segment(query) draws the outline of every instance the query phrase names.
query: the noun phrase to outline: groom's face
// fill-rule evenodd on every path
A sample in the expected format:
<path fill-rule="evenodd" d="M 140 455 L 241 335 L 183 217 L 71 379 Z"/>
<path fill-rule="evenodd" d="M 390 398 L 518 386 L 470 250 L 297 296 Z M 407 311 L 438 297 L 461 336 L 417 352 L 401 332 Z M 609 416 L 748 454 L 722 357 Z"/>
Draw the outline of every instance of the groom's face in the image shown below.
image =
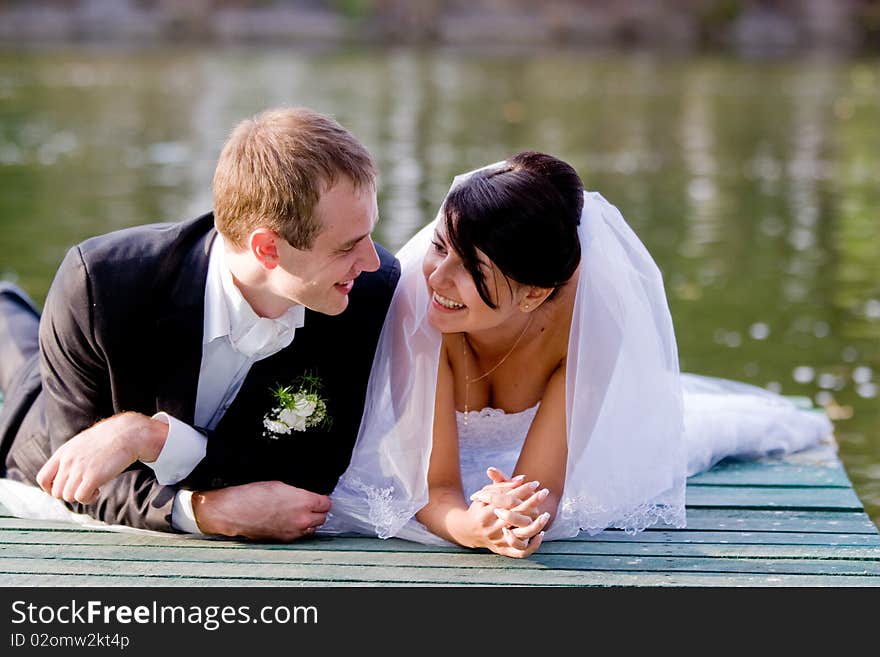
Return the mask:
<path fill-rule="evenodd" d="M 378 219 L 376 193 L 373 186 L 357 189 L 347 177 L 342 177 L 333 186 L 322 193 L 315 210 L 322 227 L 310 250 L 300 250 L 285 242 L 279 245 L 279 264 L 283 277 L 279 284 L 284 297 L 318 312 L 334 316 L 344 311 L 348 304 L 348 296 L 358 275 L 364 271 L 376 271 L 379 266 L 379 260 L 370 235 Z"/>

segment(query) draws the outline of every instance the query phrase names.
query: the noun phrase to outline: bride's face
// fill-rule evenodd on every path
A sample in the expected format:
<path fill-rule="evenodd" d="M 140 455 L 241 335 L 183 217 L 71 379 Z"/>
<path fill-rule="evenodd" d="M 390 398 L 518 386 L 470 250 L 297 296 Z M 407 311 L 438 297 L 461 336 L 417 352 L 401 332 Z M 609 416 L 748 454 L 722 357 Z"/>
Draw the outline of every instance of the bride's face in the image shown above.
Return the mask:
<path fill-rule="evenodd" d="M 445 236 L 444 228 L 438 224 L 430 247 L 423 261 L 423 270 L 430 297 L 428 315 L 429 322 L 443 333 L 468 332 L 490 329 L 498 326 L 517 313 L 518 285 L 506 278 L 483 252 L 476 250 L 480 260 L 480 267 L 486 280 L 490 298 L 498 308 L 493 308 L 486 304 L 480 296 L 477 286 L 458 253 L 451 249 Z"/>

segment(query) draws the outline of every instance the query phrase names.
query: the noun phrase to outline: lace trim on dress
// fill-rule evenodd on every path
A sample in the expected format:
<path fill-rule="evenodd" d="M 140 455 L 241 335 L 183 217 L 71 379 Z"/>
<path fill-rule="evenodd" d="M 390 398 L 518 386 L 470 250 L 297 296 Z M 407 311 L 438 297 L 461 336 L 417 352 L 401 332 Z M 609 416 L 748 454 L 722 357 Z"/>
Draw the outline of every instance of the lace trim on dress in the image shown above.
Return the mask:
<path fill-rule="evenodd" d="M 576 528 L 572 535 L 581 530 L 593 535 L 610 528 L 619 529 L 632 536 L 654 525 L 663 525 L 676 528 L 686 528 L 686 514 L 684 505 L 651 503 L 643 504 L 627 511 L 603 509 L 584 499 L 565 497 L 559 508 L 558 529 L 565 527 L 572 527 Z M 364 495 L 369 508 L 368 519 L 379 538 L 391 538 L 412 518 L 412 513 L 406 509 L 394 511 L 394 487 L 380 488 L 365 484 L 359 479 L 352 479 L 349 484 Z"/>
<path fill-rule="evenodd" d="M 407 510 L 395 512 L 393 508 L 394 486 L 383 488 L 368 485 L 358 478 L 350 478 L 349 483 L 352 488 L 362 493 L 366 498 L 369 509 L 368 519 L 375 529 L 377 534 L 381 538 L 389 538 L 411 517 L 411 513 Z"/>
<path fill-rule="evenodd" d="M 584 499 L 564 498 L 560 505 L 558 522 L 563 526 L 585 531 L 592 535 L 610 528 L 616 528 L 632 535 L 640 532 L 652 526 L 660 524 L 678 528 L 686 528 L 686 513 L 684 504 L 646 503 L 628 510 L 600 508 Z"/>
<path fill-rule="evenodd" d="M 505 410 L 491 407 L 486 407 L 478 411 L 474 410 L 469 410 L 468 413 L 469 418 L 473 418 L 475 417 L 479 419 L 492 418 L 508 415 Z M 456 418 L 464 418 L 464 412 L 456 410 Z"/>

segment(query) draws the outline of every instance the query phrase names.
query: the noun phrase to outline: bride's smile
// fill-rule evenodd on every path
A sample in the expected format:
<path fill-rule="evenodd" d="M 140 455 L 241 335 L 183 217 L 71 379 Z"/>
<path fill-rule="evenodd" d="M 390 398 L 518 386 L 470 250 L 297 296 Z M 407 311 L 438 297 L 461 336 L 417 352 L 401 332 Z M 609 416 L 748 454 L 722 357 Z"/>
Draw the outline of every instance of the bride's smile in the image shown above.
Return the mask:
<path fill-rule="evenodd" d="M 434 292 L 432 299 L 434 303 L 438 304 L 441 308 L 452 311 L 457 311 L 466 308 L 466 305 L 458 302 Z"/>

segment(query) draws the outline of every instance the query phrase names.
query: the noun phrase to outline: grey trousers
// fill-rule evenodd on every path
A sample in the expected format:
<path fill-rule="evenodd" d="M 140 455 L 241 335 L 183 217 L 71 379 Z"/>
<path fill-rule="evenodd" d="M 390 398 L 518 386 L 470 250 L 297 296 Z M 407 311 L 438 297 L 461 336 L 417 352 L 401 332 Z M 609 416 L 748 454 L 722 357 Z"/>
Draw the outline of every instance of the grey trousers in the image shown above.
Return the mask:
<path fill-rule="evenodd" d="M 39 313 L 31 300 L 18 286 L 3 281 L 0 285 L 0 390 L 5 396 L 10 389 L 10 385 L 24 366 L 38 351 Z"/>
<path fill-rule="evenodd" d="M 6 457 L 25 416 L 31 409 L 41 390 L 38 341 L 39 313 L 32 301 L 19 287 L 7 282 L 0 282 L 0 390 L 4 398 L 0 414 L 0 477 L 6 472 Z"/>

